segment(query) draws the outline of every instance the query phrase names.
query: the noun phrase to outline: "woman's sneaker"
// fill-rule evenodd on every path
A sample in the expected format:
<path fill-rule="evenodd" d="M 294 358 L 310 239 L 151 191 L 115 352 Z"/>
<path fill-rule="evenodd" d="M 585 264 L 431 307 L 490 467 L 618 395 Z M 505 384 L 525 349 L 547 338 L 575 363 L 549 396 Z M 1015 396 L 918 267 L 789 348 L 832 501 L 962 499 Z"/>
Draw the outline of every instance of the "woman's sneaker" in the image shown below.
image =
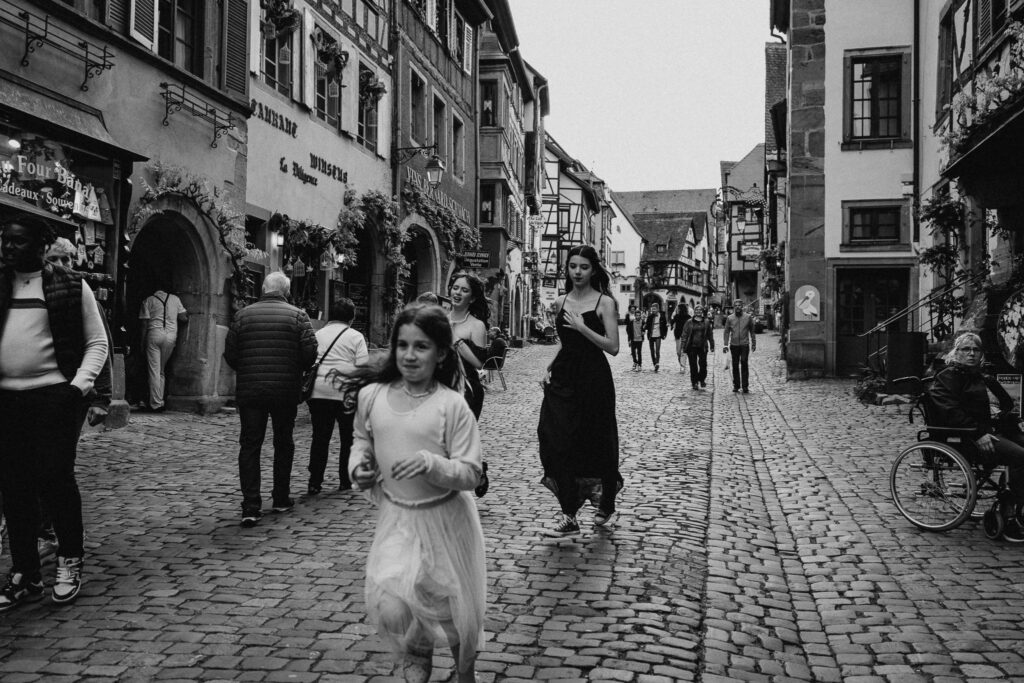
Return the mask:
<path fill-rule="evenodd" d="M 71 557 L 67 558 L 58 556 L 56 579 L 52 589 L 52 600 L 56 603 L 67 603 L 72 601 L 79 595 L 82 579 L 83 558 L 79 557 Z"/>
<path fill-rule="evenodd" d="M 36 600 L 41 597 L 44 589 L 41 577 L 37 577 L 33 581 L 20 572 L 12 572 L 4 586 L 0 591 L 0 612 L 8 610 L 24 602 Z"/>
<path fill-rule="evenodd" d="M 577 519 L 568 515 L 562 514 L 559 518 L 557 525 L 552 529 L 546 531 L 545 533 L 550 536 L 566 536 L 576 534 L 580 532 L 580 528 Z"/>

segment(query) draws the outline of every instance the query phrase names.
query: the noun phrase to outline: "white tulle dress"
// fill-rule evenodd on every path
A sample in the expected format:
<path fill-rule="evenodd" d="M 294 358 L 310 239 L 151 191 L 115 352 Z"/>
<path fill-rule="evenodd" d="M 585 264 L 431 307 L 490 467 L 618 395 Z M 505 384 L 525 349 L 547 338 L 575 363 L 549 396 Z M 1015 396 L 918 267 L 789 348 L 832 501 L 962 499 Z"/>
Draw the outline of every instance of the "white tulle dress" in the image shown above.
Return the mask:
<path fill-rule="evenodd" d="M 482 459 L 477 422 L 461 394 L 442 386 L 412 411 L 399 412 L 389 404 L 387 386 L 373 383 L 360 391 L 349 463 L 349 476 L 361 461 L 375 459 L 381 475 L 369 493 L 378 507 L 377 526 L 367 561 L 365 594 L 368 616 L 384 640 L 399 654 L 429 650 L 435 642 L 446 643 L 458 634 L 460 671 L 470 667 L 483 640 L 483 624 L 486 602 L 486 575 L 483 537 L 475 500 L 469 492 L 478 484 Z M 390 478 L 392 464 L 422 451 L 429 470 L 422 476 L 400 481 Z M 396 605 L 403 606 L 412 619 L 393 619 Z"/>

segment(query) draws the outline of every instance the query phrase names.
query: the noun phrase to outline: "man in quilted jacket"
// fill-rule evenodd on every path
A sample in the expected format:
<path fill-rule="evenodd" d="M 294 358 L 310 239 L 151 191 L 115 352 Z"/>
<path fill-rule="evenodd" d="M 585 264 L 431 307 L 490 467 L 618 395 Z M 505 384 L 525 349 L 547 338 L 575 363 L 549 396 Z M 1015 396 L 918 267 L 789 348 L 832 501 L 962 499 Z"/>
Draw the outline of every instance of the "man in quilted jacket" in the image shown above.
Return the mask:
<path fill-rule="evenodd" d="M 268 419 L 272 421 L 274 454 L 272 499 L 274 512 L 285 512 L 295 505 L 290 495 L 290 480 L 295 448 L 293 434 L 298 405 L 301 401 L 301 382 L 303 374 L 316 360 L 317 342 L 308 317 L 304 311 L 286 302 L 290 289 L 290 280 L 283 273 L 275 272 L 268 275 L 263 284 L 263 297 L 237 313 L 227 335 L 224 358 L 236 372 L 236 403 L 241 425 L 240 433 L 239 468 L 242 497 L 242 526 L 253 527 L 261 517 L 260 457 Z"/>

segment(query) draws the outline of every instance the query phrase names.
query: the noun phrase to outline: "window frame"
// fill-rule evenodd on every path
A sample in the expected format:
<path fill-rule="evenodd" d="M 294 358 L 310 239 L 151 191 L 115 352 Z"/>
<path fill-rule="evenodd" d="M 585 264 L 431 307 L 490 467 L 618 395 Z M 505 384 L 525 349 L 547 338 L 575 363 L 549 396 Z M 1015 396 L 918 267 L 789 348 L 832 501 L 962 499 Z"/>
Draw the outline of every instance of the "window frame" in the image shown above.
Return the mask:
<path fill-rule="evenodd" d="M 884 199 L 846 200 L 842 202 L 842 239 L 839 251 L 909 251 L 911 243 L 910 236 L 910 208 L 906 199 Z M 853 238 L 853 219 L 855 213 L 867 211 L 894 211 L 898 217 L 897 234 L 894 239 Z"/>
<path fill-rule="evenodd" d="M 338 131 L 342 130 L 343 117 L 342 98 L 344 83 L 343 74 L 334 75 L 338 85 L 338 94 L 332 98 L 329 93 L 330 81 L 325 71 L 322 77 L 320 72 L 322 65 L 316 57 L 316 48 L 310 48 L 313 103 L 312 101 L 313 117 L 333 129 Z M 313 23 L 313 36 L 318 32 L 335 45 L 344 49 L 339 37 L 318 22 Z M 334 109 L 331 113 L 331 100 L 333 100 Z M 320 107 L 322 98 L 325 108 Z"/>
<path fill-rule="evenodd" d="M 447 131 L 448 109 L 448 104 L 438 92 L 434 91 L 431 100 L 431 141 L 434 146 L 434 152 L 445 165 L 448 165 Z M 439 123 L 438 118 L 440 112 L 441 120 Z"/>
<path fill-rule="evenodd" d="M 420 73 L 410 66 L 410 83 L 409 87 L 410 101 L 410 124 L 409 131 L 411 140 L 424 146 L 427 141 L 427 81 Z M 420 86 L 418 95 L 415 87 L 417 82 Z"/>
<path fill-rule="evenodd" d="M 379 136 L 379 99 L 363 96 L 363 72 L 367 73 L 375 79 L 377 75 L 373 68 L 359 60 L 359 87 L 357 112 L 357 124 L 356 139 L 364 148 L 374 153 L 378 152 Z"/>
<path fill-rule="evenodd" d="M 294 80 L 292 70 L 297 57 L 294 45 L 294 37 L 300 31 L 293 31 L 282 39 L 275 37 L 263 37 L 261 41 L 261 55 L 260 78 L 263 83 L 278 93 L 290 99 L 294 98 L 295 94 Z M 283 44 L 287 44 L 292 54 L 292 63 L 284 65 L 279 64 L 279 55 Z M 267 71 L 268 64 L 273 64 L 277 74 L 272 78 Z M 268 46 L 274 44 L 274 56 L 270 58 Z M 280 80 L 282 73 L 286 76 L 286 80 Z"/>
<path fill-rule="evenodd" d="M 466 158 L 465 154 L 466 144 L 466 131 L 465 122 L 453 110 L 451 118 L 451 165 L 453 175 L 459 178 L 464 178 L 466 171 Z"/>
<path fill-rule="evenodd" d="M 178 68 L 199 78 L 204 78 L 204 54 L 206 43 L 207 4 L 205 0 L 158 0 L 156 4 L 156 42 L 153 50 L 157 55 L 173 64 Z M 179 15 L 183 14 L 181 6 L 187 3 L 192 5 L 190 36 L 192 40 L 191 44 L 185 42 L 177 33 Z M 178 57 L 179 49 L 183 44 L 190 54 L 179 63 Z M 166 13 L 171 15 L 169 28 L 164 22 Z M 169 45 L 165 45 L 165 39 L 169 40 Z M 170 12 L 165 11 L 169 4 Z"/>
<path fill-rule="evenodd" d="M 848 50 L 844 52 L 843 62 L 844 70 L 843 125 L 842 150 L 856 150 L 906 148 L 912 146 L 912 90 L 911 47 L 892 47 L 887 48 Z M 862 60 L 897 59 L 900 71 L 898 86 L 897 103 L 898 109 L 896 134 L 889 136 L 854 136 L 853 102 L 854 84 L 853 77 L 855 64 Z"/>

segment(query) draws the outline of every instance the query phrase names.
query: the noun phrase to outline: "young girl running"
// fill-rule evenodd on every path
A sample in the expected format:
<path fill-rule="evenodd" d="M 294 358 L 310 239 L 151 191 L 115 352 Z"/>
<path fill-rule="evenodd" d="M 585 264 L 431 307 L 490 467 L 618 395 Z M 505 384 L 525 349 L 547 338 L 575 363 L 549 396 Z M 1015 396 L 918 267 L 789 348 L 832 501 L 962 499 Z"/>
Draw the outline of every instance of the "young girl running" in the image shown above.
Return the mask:
<path fill-rule="evenodd" d="M 460 683 L 476 681 L 474 667 L 478 647 L 482 644 L 486 583 L 482 532 L 473 496 L 468 493 L 477 485 L 481 471 L 481 449 L 477 422 L 462 395 L 449 388 L 459 371 L 452 349 L 452 329 L 442 308 L 434 306 L 412 306 L 399 313 L 392 334 L 390 355 L 371 383 L 360 391 L 348 470 L 355 487 L 368 491 L 378 507 L 377 527 L 367 561 L 365 596 L 369 619 L 400 658 L 399 668 L 406 681 L 424 683 L 430 679 L 434 641 L 445 637 L 451 647 Z"/>

